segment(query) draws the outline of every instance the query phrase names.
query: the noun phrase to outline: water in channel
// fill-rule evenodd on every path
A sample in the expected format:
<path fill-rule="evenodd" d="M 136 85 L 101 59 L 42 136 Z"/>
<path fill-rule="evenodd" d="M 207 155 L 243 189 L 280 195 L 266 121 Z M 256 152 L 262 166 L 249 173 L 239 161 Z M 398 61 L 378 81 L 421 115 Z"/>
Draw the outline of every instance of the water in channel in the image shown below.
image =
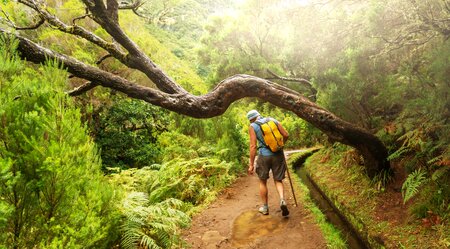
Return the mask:
<path fill-rule="evenodd" d="M 359 236 L 354 230 L 352 226 L 348 222 L 343 215 L 340 214 L 327 199 L 314 182 L 309 178 L 305 169 L 301 166 L 302 167 L 296 167 L 296 172 L 299 177 L 303 183 L 307 186 L 310 192 L 310 196 L 322 212 L 327 218 L 330 223 L 340 230 L 350 249 L 367 249 L 369 248 L 363 240 Z"/>

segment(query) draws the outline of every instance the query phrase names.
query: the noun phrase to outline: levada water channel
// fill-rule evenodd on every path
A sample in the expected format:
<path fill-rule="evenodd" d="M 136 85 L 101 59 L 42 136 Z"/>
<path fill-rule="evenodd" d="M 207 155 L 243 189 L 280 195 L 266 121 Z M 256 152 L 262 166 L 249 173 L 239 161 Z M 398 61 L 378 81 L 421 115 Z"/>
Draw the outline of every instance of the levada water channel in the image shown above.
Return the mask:
<path fill-rule="evenodd" d="M 314 153 L 314 151 L 310 153 L 299 159 L 294 162 L 293 167 L 295 169 L 295 173 L 299 176 L 301 180 L 309 189 L 311 198 L 326 217 L 328 221 L 341 231 L 342 234 L 347 243 L 349 248 L 354 249 L 366 249 L 370 248 L 367 242 L 363 240 L 353 227 L 348 221 L 345 216 L 341 214 L 330 199 L 324 194 L 313 180 L 309 176 L 306 170 L 304 169 L 303 164 L 307 158 Z M 285 153 L 289 155 L 289 152 Z"/>

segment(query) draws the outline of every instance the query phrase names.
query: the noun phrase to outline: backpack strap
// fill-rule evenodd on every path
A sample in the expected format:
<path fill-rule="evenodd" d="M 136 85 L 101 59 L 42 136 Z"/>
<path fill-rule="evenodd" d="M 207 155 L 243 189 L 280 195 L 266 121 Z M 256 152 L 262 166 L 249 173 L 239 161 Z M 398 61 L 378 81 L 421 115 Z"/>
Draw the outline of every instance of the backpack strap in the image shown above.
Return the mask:
<path fill-rule="evenodd" d="M 259 145 L 257 149 L 264 148 L 262 147 L 269 148 L 265 142 L 263 141 L 265 140 L 261 140 L 256 133 L 256 129 L 255 131 L 255 134 L 257 139 L 260 143 L 260 147 Z M 258 125 L 263 136 L 264 136 L 264 131 L 262 129 L 261 124 L 265 124 L 257 121 L 255 121 L 254 124 Z"/>

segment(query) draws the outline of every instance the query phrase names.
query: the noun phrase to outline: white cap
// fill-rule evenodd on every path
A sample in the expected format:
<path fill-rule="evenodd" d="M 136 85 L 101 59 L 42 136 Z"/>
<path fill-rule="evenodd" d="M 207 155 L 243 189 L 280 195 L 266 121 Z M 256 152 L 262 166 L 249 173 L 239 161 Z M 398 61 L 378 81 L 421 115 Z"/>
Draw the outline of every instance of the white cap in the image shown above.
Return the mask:
<path fill-rule="evenodd" d="M 260 116 L 259 112 L 255 110 L 252 110 L 248 112 L 247 115 L 248 120 L 251 120 L 259 116 Z"/>

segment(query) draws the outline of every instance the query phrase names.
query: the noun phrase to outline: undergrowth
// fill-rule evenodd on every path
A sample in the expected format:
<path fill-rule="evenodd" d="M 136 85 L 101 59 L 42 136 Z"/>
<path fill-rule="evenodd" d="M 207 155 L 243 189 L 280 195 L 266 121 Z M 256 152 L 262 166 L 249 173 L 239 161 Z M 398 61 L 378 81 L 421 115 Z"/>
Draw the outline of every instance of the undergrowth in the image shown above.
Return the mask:
<path fill-rule="evenodd" d="M 121 186 L 124 191 L 124 198 L 120 206 L 124 219 L 122 227 L 122 247 L 127 248 L 135 248 L 141 246 L 148 248 L 169 248 L 182 245 L 180 238 L 181 228 L 190 224 L 190 215 L 199 211 L 216 198 L 219 191 L 233 182 L 236 176 L 230 172 L 232 164 L 212 158 L 200 157 L 189 160 L 177 158 L 162 164 L 156 164 L 138 169 L 134 168 L 113 173 L 109 176 L 111 181 L 117 186 Z"/>
<path fill-rule="evenodd" d="M 331 148 L 323 149 L 311 157 L 306 163 L 306 169 L 317 184 L 337 205 L 350 219 L 351 223 L 356 227 L 367 230 L 368 239 L 370 243 L 383 244 L 387 248 L 399 247 L 404 248 L 445 248 L 450 246 L 450 231 L 448 227 L 448 204 L 445 190 L 441 190 L 442 186 L 436 184 L 447 176 L 440 176 L 439 181 L 435 181 L 425 170 L 416 170 L 407 177 L 401 189 L 401 194 L 386 185 L 380 184 L 380 179 L 369 179 L 364 173 L 364 168 L 356 160 L 350 163 L 346 158 L 351 150 L 340 145 L 338 149 Z M 391 208 L 401 210 L 407 215 L 395 214 Z M 420 218 L 419 213 L 423 213 L 425 218 Z M 429 204 L 431 199 L 433 203 Z"/>

